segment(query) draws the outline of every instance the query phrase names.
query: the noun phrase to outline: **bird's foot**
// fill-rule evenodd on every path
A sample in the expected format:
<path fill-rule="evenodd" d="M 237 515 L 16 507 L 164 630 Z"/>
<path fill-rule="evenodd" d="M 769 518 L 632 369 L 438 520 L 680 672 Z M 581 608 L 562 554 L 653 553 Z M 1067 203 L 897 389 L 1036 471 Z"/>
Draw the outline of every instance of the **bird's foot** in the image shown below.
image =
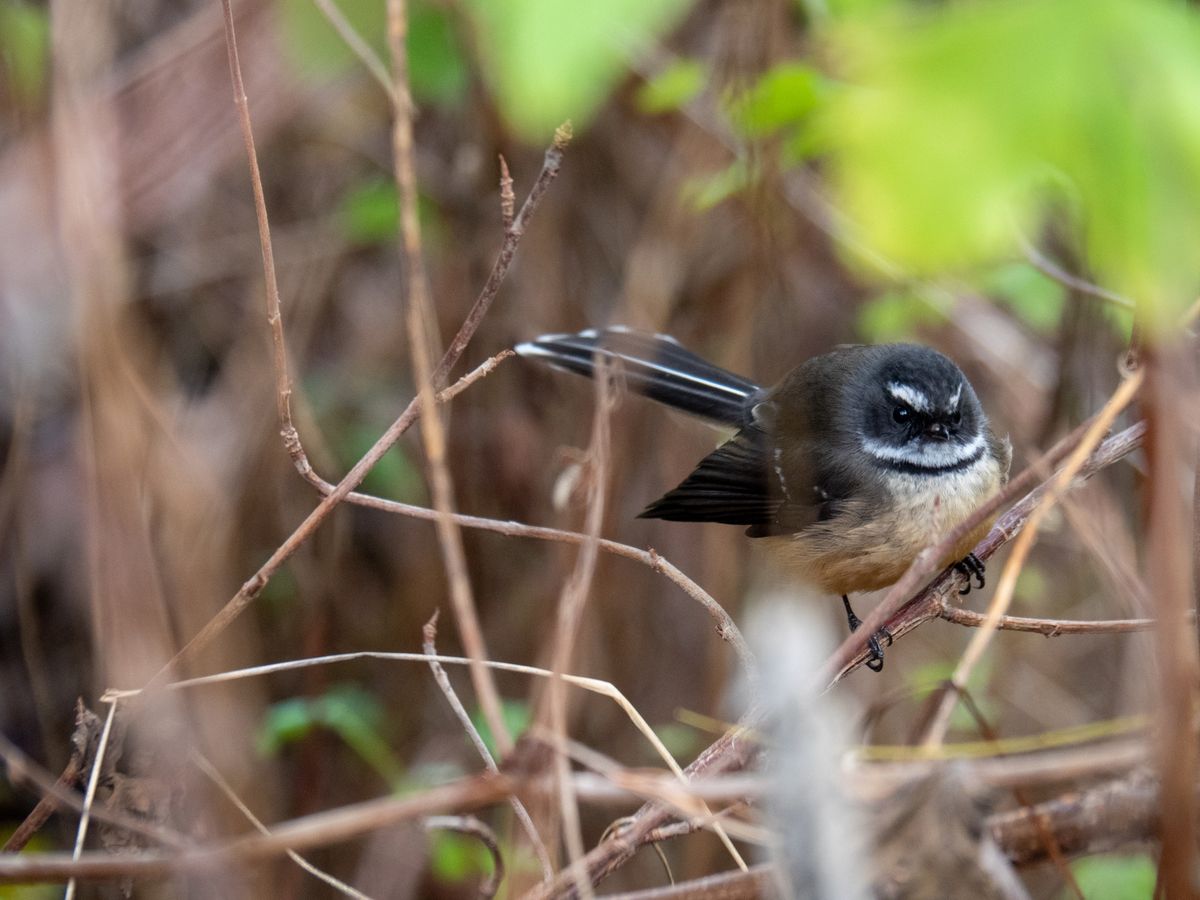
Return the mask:
<path fill-rule="evenodd" d="M 875 672 L 880 672 L 883 667 L 884 657 L 883 648 L 879 638 L 886 639 L 888 647 L 893 644 L 893 636 L 889 630 L 882 628 L 867 640 L 867 647 L 870 652 L 870 656 L 865 664 L 870 669 Z M 842 598 L 847 617 L 849 631 L 854 632 L 861 626 L 862 622 L 852 610 L 847 595 L 843 595 Z"/>
<path fill-rule="evenodd" d="M 955 570 L 964 575 L 966 580 L 964 586 L 959 590 L 960 595 L 968 594 L 972 589 L 971 578 L 974 577 L 978 588 L 981 589 L 985 587 L 985 575 L 986 569 L 985 564 L 972 552 L 954 565 Z"/>

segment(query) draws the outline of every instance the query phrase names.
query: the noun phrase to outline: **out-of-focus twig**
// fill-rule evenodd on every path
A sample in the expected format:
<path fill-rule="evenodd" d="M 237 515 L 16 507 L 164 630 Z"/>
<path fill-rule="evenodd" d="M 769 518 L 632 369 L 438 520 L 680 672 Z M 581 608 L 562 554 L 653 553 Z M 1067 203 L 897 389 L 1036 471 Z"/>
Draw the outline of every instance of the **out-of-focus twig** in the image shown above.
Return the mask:
<path fill-rule="evenodd" d="M 679 569 L 653 549 L 645 550 L 600 537 L 597 542 L 599 550 L 638 562 L 665 576 L 705 609 L 713 620 L 719 636 L 730 644 L 748 677 L 753 681 L 756 676 L 755 660 L 740 630 L 729 614 L 713 597 Z M 463 526 L 513 537 L 521 537 L 577 545 L 583 544 L 588 538 L 584 534 L 543 526 L 538 526 L 507 520 L 501 520 L 456 513 L 453 518 Z M 347 496 L 348 502 L 391 513 L 429 520 L 434 519 L 435 513 L 427 508 L 354 492 Z"/>
<path fill-rule="evenodd" d="M 429 660 L 430 668 L 440 689 L 488 770 L 495 774 L 499 769 L 495 760 L 467 711 L 458 697 L 441 663 L 437 661 L 436 640 L 438 612 L 433 615 L 423 628 L 423 649 Z M 509 798 L 510 805 L 526 833 L 542 868 L 543 877 L 547 879 L 553 875 L 553 867 L 546 848 L 527 809 L 520 799 L 514 796 Z"/>
<path fill-rule="evenodd" d="M 470 675 L 481 708 L 502 757 L 512 750 L 512 740 L 502 714 L 500 697 L 490 671 L 481 662 L 489 656 L 468 573 L 461 531 L 452 517 L 455 503 L 453 482 L 446 457 L 445 423 L 438 413 L 431 367 L 440 344 L 425 265 L 419 218 L 414 155 L 413 122 L 415 111 L 409 82 L 407 48 L 408 20 L 407 0 L 387 0 L 387 36 L 391 55 L 394 104 L 392 139 L 394 175 L 399 198 L 401 243 L 408 276 L 406 321 L 412 365 L 421 417 L 420 428 L 434 508 L 438 514 L 435 522 L 457 627 L 467 656 L 472 660 Z"/>
<path fill-rule="evenodd" d="M 555 751 L 554 770 L 558 802 L 569 859 L 569 870 L 582 897 L 588 900 L 594 895 L 583 863 L 584 848 L 579 809 L 571 781 L 571 764 L 567 749 L 567 691 L 562 676 L 569 670 L 586 600 L 590 592 L 598 555 L 599 532 L 603 519 L 610 459 L 610 419 L 612 400 L 607 367 L 600 363 L 594 381 L 594 411 L 591 436 L 585 466 L 587 485 L 584 541 L 580 546 L 573 572 L 564 585 L 559 599 L 551 659 L 552 676 L 547 695 L 550 730 Z"/>
<path fill-rule="evenodd" d="M 1198 385 L 1193 349 L 1170 340 L 1146 346 L 1142 366 L 1147 378 L 1144 407 L 1148 422 L 1148 485 L 1145 512 L 1146 545 L 1144 571 L 1158 624 L 1155 634 L 1158 719 L 1157 767 L 1161 782 L 1158 885 L 1165 898 L 1196 896 L 1197 785 L 1198 757 L 1195 720 L 1200 664 L 1194 620 L 1189 617 L 1194 605 L 1192 541 L 1187 538 L 1194 516 L 1188 508 L 1190 497 L 1179 488 L 1193 470 L 1196 451 L 1195 425 L 1178 411 Z"/>
<path fill-rule="evenodd" d="M 251 824 L 259 833 L 265 835 L 271 833 L 267 827 L 241 799 L 233 788 L 208 758 L 194 748 L 190 753 L 191 760 L 200 770 Z M 314 865 L 294 850 L 288 849 L 285 854 L 298 866 L 343 895 L 360 900 L 371 900 L 368 896 Z"/>
<path fill-rule="evenodd" d="M 994 624 L 997 629 L 1041 634 L 1048 637 L 1072 634 L 1127 633 L 1146 631 L 1155 627 L 1155 620 L 1145 618 L 1113 620 L 1070 620 L 1009 616 L 1005 615 L 998 618 Z M 970 627 L 982 627 L 988 618 L 985 614 L 952 605 L 947 598 L 942 596 L 937 616 L 947 621 Z"/>
<path fill-rule="evenodd" d="M 1072 274 L 1067 271 L 1047 256 L 1022 234 L 1019 239 L 1022 251 L 1026 259 L 1034 268 L 1073 291 L 1102 300 L 1117 306 L 1131 310 L 1135 308 L 1134 302 L 1128 298 Z"/>
<path fill-rule="evenodd" d="M 490 827 L 474 816 L 458 815 L 460 816 L 435 816 L 425 819 L 424 825 L 427 830 L 448 830 L 475 838 L 483 844 L 493 862 L 493 871 L 479 886 L 477 890 L 480 900 L 492 900 L 498 891 L 505 875 L 505 865 L 498 839 Z"/>
<path fill-rule="evenodd" d="M 313 0 L 313 2 L 349 48 L 359 59 L 393 102 L 395 102 L 395 90 L 387 72 L 387 68 L 367 42 L 363 39 L 333 0 Z"/>
<path fill-rule="evenodd" d="M 72 734 L 70 758 L 62 773 L 53 784 L 53 790 L 47 791 L 29 814 L 11 834 L 0 850 L 5 853 L 19 852 L 60 806 L 59 795 L 77 787 L 88 762 L 94 754 L 102 726 L 98 717 L 79 699 L 76 704 L 75 727 Z M 4 752 L 0 746 L 0 756 Z M 9 767 L 14 765 L 9 759 Z"/>

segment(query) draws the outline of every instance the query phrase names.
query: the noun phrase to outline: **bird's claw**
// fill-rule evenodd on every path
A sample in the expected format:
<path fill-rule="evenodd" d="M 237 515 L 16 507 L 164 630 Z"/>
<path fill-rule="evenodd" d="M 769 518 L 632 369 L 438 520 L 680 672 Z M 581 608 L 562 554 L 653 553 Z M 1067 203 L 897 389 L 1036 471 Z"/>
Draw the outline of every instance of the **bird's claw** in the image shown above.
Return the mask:
<path fill-rule="evenodd" d="M 965 577 L 965 585 L 957 592 L 961 595 L 967 595 L 972 589 L 971 578 L 975 577 L 976 585 L 980 590 L 985 587 L 985 575 L 986 569 L 985 565 L 973 552 L 954 564 L 954 569 Z"/>

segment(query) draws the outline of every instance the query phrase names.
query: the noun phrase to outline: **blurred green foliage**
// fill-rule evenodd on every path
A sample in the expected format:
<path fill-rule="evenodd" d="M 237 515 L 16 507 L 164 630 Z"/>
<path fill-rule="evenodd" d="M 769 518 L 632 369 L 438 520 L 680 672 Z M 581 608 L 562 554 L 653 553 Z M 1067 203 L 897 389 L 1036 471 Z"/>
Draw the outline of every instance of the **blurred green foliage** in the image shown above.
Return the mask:
<path fill-rule="evenodd" d="M 558 0 L 467 0 L 466 6 L 472 17 L 479 40 L 487 82 L 503 115 L 519 137 L 541 145 L 564 120 L 571 119 L 578 132 L 586 126 L 625 71 L 629 57 L 667 31 L 690 6 L 690 0 L 607 0 L 603 2 L 575 3 Z"/>
<path fill-rule="evenodd" d="M 451 831 L 439 830 L 431 834 L 430 866 L 435 878 L 446 883 L 453 884 L 480 877 L 485 877 L 491 873 L 493 864 L 490 853 L 480 840 Z"/>
<path fill-rule="evenodd" d="M 375 177 L 371 177 L 351 186 L 339 204 L 338 215 L 342 231 L 352 243 L 374 245 L 393 243 L 397 241 L 399 222 L 399 207 L 397 189 L 393 180 Z M 418 194 L 418 217 L 426 250 L 435 254 L 446 245 L 446 228 L 441 211 L 425 194 Z"/>
<path fill-rule="evenodd" d="M 1070 866 L 1084 896 L 1091 900 L 1150 900 L 1154 895 L 1156 880 L 1156 864 L 1147 854 L 1094 856 L 1074 861 Z M 1074 897 L 1074 893 L 1064 888 L 1059 894 L 1060 898 Z"/>
<path fill-rule="evenodd" d="M 705 67 L 700 61 L 692 59 L 682 59 L 674 62 L 655 75 L 639 88 L 635 96 L 638 107 L 642 112 L 653 115 L 676 111 L 690 103 L 703 91 L 708 77 Z"/>
<path fill-rule="evenodd" d="M 935 660 L 917 667 L 906 674 L 905 684 L 914 701 L 918 703 L 946 685 L 951 679 L 957 664 L 956 657 L 944 660 Z M 966 688 L 976 707 L 989 722 L 995 722 L 999 711 L 996 702 L 988 696 L 988 689 L 994 670 L 994 661 L 992 657 L 985 657 L 969 674 Z M 979 723 L 963 701 L 959 700 L 956 704 L 950 720 L 950 728 L 968 735 L 974 735 L 976 739 L 983 739 Z"/>
<path fill-rule="evenodd" d="M 766 72 L 749 88 L 731 96 L 726 103 L 731 122 L 742 135 L 751 139 L 777 136 L 783 139 L 784 163 L 795 164 L 809 158 L 817 146 L 817 138 L 811 126 L 814 113 L 820 108 L 827 91 L 827 82 L 813 67 L 802 63 L 788 62 L 776 66 Z"/>
<path fill-rule="evenodd" d="M 715 172 L 691 177 L 684 184 L 681 192 L 684 201 L 698 212 L 709 210 L 743 191 L 757 178 L 756 169 L 752 164 L 739 158 L 729 165 Z"/>
<path fill-rule="evenodd" d="M 858 313 L 857 330 L 864 340 L 870 343 L 886 343 L 911 339 L 915 331 L 926 325 L 933 326 L 946 320 L 941 311 L 930 304 L 927 299 L 918 294 L 902 290 L 884 292 L 870 299 L 861 306 Z"/>
<path fill-rule="evenodd" d="M 2 884 L 0 888 L 0 900 L 56 900 L 63 894 L 61 886 L 53 884 Z M 50 838 L 44 834 L 34 834 L 21 852 L 25 854 L 45 853 L 58 849 Z M 0 827 L 0 846 L 7 840 L 15 829 L 15 827 Z"/>
<path fill-rule="evenodd" d="M 1193 202 L 1200 189 L 1200 35 L 1195 14 L 1183 5 L 1149 0 L 1010 0 L 1002 2 L 935 7 L 894 4 L 877 13 L 842 18 L 827 33 L 830 55 L 840 63 L 848 83 L 832 93 L 824 107 L 823 132 L 832 149 L 831 169 L 841 204 L 876 248 L 916 275 L 961 269 L 1015 254 L 1021 232 L 1035 234 L 1046 216 L 1066 211 L 1078 229 L 1085 258 L 1105 286 L 1150 304 L 1151 318 L 1165 324 L 1200 285 L 1200 205 Z"/>
<path fill-rule="evenodd" d="M 416 101 L 454 107 L 464 99 L 468 84 L 467 64 L 446 10 L 432 5 L 417 3 L 410 6 L 407 46 L 411 90 Z M 286 46 L 290 58 L 299 71 L 323 78 L 339 74 L 361 64 L 312 0 L 283 0 L 281 6 Z M 344 17 L 388 68 L 385 0 L 334 0 Z"/>
<path fill-rule="evenodd" d="M 332 731 L 348 746 L 394 790 L 402 788 L 404 774 L 402 767 L 380 732 L 385 719 L 384 711 L 375 696 L 355 685 L 336 685 L 316 698 L 295 697 L 276 703 L 268 709 L 256 739 L 257 748 L 263 756 L 275 755 L 284 747 L 302 740 L 318 728 Z"/>
<path fill-rule="evenodd" d="M 501 699 L 501 716 L 511 737 L 516 740 L 528 729 L 532 719 L 532 712 L 529 704 L 522 700 Z M 494 737 L 481 710 L 477 708 L 470 715 L 471 720 L 493 757 L 498 759 L 499 755 Z"/>
<path fill-rule="evenodd" d="M 397 444 L 382 457 L 363 481 L 364 491 L 401 502 L 424 505 L 428 503 L 428 496 L 420 464 L 410 457 L 407 445 Z M 386 427 L 352 420 L 331 434 L 335 435 L 335 447 L 340 464 L 348 468 L 362 458 L 375 443 Z"/>
<path fill-rule="evenodd" d="M 44 93 L 48 74 L 49 20 L 47 9 L 18 2 L 6 2 L 0 6 L 0 57 L 3 61 L 4 75 L 15 100 L 21 105 L 31 109 L 39 106 Z"/>
<path fill-rule="evenodd" d="M 347 238 L 356 243 L 377 244 L 395 240 L 398 234 L 399 216 L 398 196 L 394 181 L 374 179 L 353 186 L 343 199 L 339 208 L 339 216 L 343 231 Z"/>
<path fill-rule="evenodd" d="M 1006 305 L 1017 318 L 1039 331 L 1050 333 L 1058 326 L 1066 299 L 1066 292 L 1063 286 L 1027 263 L 1013 262 L 995 267 L 983 274 L 977 281 L 983 292 Z"/>

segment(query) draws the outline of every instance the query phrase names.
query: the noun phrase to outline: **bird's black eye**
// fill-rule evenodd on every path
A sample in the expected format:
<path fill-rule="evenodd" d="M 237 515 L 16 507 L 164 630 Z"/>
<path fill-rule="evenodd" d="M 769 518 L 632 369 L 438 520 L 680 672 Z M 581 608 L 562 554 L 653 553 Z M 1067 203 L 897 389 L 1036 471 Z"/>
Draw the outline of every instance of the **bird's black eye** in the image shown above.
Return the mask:
<path fill-rule="evenodd" d="M 961 412 L 956 410 L 952 415 L 950 419 L 951 423 L 955 428 L 961 425 L 962 417 Z"/>
<path fill-rule="evenodd" d="M 903 405 L 897 405 L 892 412 L 892 417 L 895 422 L 899 424 L 905 424 L 910 421 L 912 414 L 911 409 Z"/>

